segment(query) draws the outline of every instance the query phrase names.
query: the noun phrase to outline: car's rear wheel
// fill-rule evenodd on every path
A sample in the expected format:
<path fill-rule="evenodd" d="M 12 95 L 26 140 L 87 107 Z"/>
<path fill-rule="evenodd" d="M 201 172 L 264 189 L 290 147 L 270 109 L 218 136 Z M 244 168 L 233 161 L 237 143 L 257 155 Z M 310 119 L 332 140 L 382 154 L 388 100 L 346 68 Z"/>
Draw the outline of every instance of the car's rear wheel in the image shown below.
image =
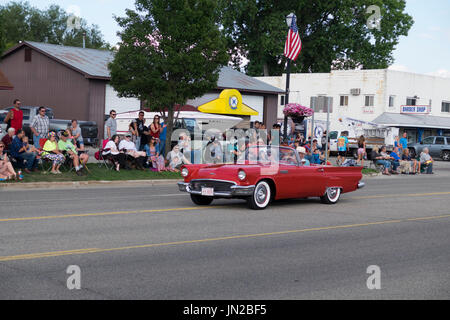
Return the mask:
<path fill-rule="evenodd" d="M 327 204 L 335 204 L 339 201 L 341 192 L 341 189 L 339 188 L 334 187 L 332 188 L 327 188 L 326 192 L 325 193 L 320 199 L 321 199 L 322 203 Z"/>
<path fill-rule="evenodd" d="M 409 149 L 411 158 L 416 158 L 416 152 L 414 148 L 411 148 Z"/>
<path fill-rule="evenodd" d="M 206 205 L 210 205 L 214 199 L 212 198 L 214 197 L 208 197 L 199 195 L 191 194 L 191 200 L 197 205 L 201 205 L 205 206 Z"/>
<path fill-rule="evenodd" d="M 270 185 L 265 181 L 260 181 L 255 187 L 253 194 L 253 195 L 248 198 L 248 204 L 251 209 L 258 210 L 262 210 L 266 208 L 270 204 L 272 196 L 272 193 Z"/>
<path fill-rule="evenodd" d="M 443 151 L 441 157 L 444 161 L 450 161 L 450 151 Z"/>

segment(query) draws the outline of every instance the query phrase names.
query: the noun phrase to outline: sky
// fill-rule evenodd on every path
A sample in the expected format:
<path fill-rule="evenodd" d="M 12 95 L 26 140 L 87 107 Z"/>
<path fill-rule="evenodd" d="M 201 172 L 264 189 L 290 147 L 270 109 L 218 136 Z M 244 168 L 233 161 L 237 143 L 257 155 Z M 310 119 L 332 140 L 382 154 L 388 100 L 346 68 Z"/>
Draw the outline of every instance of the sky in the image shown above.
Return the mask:
<path fill-rule="evenodd" d="M 437 75 L 450 77 L 450 0 L 407 0 L 406 12 L 412 16 L 415 22 L 407 37 L 402 37 L 394 53 L 395 62 L 391 69 L 416 73 Z M 120 29 L 112 15 L 124 16 L 127 8 L 134 9 L 135 0 L 29 0 L 30 4 L 41 9 L 46 9 L 51 4 L 55 3 L 70 12 L 76 12 L 90 24 L 97 24 L 107 42 L 114 46 L 120 40 L 116 34 Z M 0 0 L 1 5 L 6 4 L 10 0 Z M 381 19 L 381 29 L 383 23 Z M 304 46 L 303 50 L 308 50 Z"/>

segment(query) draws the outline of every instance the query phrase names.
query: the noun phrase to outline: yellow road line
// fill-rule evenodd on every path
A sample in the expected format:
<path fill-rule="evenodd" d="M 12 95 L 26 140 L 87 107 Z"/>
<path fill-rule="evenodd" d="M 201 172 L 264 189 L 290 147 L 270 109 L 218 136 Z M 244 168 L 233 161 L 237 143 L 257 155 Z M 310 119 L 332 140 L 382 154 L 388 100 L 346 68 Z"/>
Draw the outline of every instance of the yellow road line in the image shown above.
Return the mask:
<path fill-rule="evenodd" d="M 9 222 L 32 221 L 40 220 L 61 219 L 84 217 L 93 217 L 118 215 L 133 214 L 156 213 L 183 211 L 202 210 L 207 209 L 211 209 L 224 208 L 225 206 L 201 206 L 197 207 L 177 208 L 145 210 L 128 211 L 106 212 L 95 213 L 75 214 L 62 215 L 46 216 L 30 217 L 16 218 L 10 218 L 0 219 L 0 222 Z M 434 193 L 426 193 L 404 194 L 377 195 L 371 196 L 363 196 L 351 197 L 348 199 L 358 199 L 356 200 L 371 199 L 387 198 L 398 197 L 418 197 L 440 195 L 450 195 L 450 192 L 436 192 Z"/>
<path fill-rule="evenodd" d="M 367 223 L 322 227 L 285 231 L 265 233 L 241 235 L 230 236 L 192 240 L 181 241 L 161 243 L 148 244 L 105 249 L 97 248 L 83 249 L 64 251 L 60 251 L 41 253 L 19 255 L 0 257 L 0 262 L 9 261 L 25 260 L 54 257 L 72 255 L 77 255 L 91 253 L 103 253 L 117 251 L 122 251 L 136 249 L 149 248 L 190 244 L 202 243 L 219 241 L 266 237 L 268 236 L 285 235 L 307 232 L 345 229 L 378 225 L 400 223 L 409 221 L 432 220 L 450 218 L 450 215 L 442 215 L 440 216 L 436 216 L 416 218 L 408 218 L 397 220 L 388 220 L 384 221 Z"/>
<path fill-rule="evenodd" d="M 0 219 L 0 222 L 6 222 L 29 221 L 38 220 L 61 219 L 83 217 L 106 216 L 115 215 L 136 214 L 151 213 L 175 212 L 178 211 L 186 211 L 199 210 L 211 208 L 220 208 L 220 206 L 203 206 L 201 207 L 174 208 L 162 209 L 143 210 L 129 211 L 106 212 L 98 213 L 72 214 L 65 215 L 45 216 L 32 217 L 16 218 L 10 218 Z"/>

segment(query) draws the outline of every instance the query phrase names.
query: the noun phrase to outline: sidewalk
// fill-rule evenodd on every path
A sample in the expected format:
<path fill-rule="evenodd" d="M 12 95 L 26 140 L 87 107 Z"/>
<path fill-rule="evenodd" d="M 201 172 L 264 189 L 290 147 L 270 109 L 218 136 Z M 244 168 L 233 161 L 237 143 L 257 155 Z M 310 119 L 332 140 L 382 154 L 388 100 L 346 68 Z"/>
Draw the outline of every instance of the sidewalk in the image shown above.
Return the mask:
<path fill-rule="evenodd" d="M 147 186 L 170 185 L 175 185 L 181 180 L 171 179 L 163 180 L 140 180 L 96 181 L 89 181 L 55 182 L 41 182 L 19 183 L 8 183 L 0 184 L 0 190 L 13 190 L 36 189 L 48 189 L 71 188 L 98 187 L 118 187 Z"/>

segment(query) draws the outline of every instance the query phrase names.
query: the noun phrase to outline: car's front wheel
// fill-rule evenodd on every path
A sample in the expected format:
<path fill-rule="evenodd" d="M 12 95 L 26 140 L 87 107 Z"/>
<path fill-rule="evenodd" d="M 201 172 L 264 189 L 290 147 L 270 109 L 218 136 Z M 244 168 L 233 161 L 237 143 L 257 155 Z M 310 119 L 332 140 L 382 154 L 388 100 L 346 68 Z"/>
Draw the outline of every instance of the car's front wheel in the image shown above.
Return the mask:
<path fill-rule="evenodd" d="M 271 189 L 269 184 L 265 181 L 260 181 L 255 187 L 253 194 L 250 198 L 249 196 L 248 203 L 250 208 L 256 210 L 262 210 L 266 208 L 270 203 L 272 195 Z"/>
<path fill-rule="evenodd" d="M 450 151 L 443 151 L 441 156 L 444 161 L 450 161 Z"/>
<path fill-rule="evenodd" d="M 335 204 L 339 201 L 341 192 L 341 189 L 339 188 L 327 188 L 326 192 L 325 193 L 321 198 L 322 203 L 327 204 Z"/>
<path fill-rule="evenodd" d="M 210 205 L 214 199 L 212 198 L 214 197 L 208 197 L 199 195 L 191 194 L 191 200 L 197 205 L 201 205 L 205 206 L 206 205 Z"/>

